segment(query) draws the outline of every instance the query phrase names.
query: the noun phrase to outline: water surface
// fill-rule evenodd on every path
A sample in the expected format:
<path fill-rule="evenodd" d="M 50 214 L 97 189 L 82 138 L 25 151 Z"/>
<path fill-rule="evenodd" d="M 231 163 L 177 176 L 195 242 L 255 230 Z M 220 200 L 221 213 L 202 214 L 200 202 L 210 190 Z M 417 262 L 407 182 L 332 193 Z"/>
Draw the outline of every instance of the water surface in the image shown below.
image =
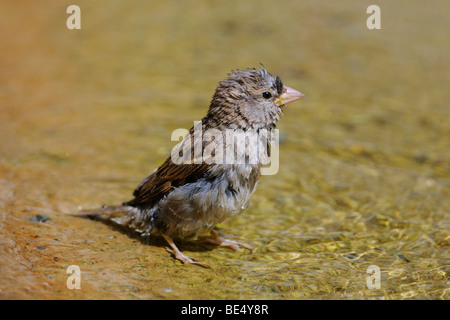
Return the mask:
<path fill-rule="evenodd" d="M 0 297 L 6 299 L 336 299 L 449 299 L 450 169 L 449 97 L 450 3 L 437 0 L 435 6 L 418 1 L 377 1 L 382 10 L 382 29 L 370 31 L 366 27 L 368 1 L 270 1 L 149 2 L 141 1 L 81 1 L 76 1 L 82 11 L 82 30 L 67 30 L 66 25 L 68 1 L 41 1 L 1 2 L 0 11 Z M 165 243 L 155 238 L 149 246 L 135 238 L 101 223 L 70 217 L 66 213 L 129 200 L 135 186 L 164 160 L 175 143 L 169 140 L 173 129 L 190 127 L 205 114 L 216 84 L 233 68 L 257 67 L 261 62 L 288 85 L 305 93 L 308 98 L 288 106 L 279 127 L 282 135 L 279 174 L 262 178 L 246 212 L 219 225 L 221 233 L 256 246 L 255 253 L 184 243 L 179 248 L 213 266 L 211 270 L 180 264 L 164 249 Z M 66 269 L 70 265 L 81 267 L 81 290 L 68 290 Z M 368 289 L 366 281 L 370 265 L 379 266 L 381 275 L 380 289 Z M 50 218 L 44 222 L 36 221 L 36 215 Z"/>

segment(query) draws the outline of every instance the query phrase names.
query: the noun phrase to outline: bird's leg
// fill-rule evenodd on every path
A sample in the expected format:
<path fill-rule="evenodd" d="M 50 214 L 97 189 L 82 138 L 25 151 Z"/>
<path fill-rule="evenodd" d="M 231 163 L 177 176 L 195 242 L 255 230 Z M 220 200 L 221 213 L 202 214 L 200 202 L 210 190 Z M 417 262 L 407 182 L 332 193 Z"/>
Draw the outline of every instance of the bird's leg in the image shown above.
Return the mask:
<path fill-rule="evenodd" d="M 202 238 L 200 242 L 205 242 L 217 245 L 219 246 L 228 247 L 238 252 L 239 246 L 241 246 L 252 251 L 253 251 L 253 247 L 245 243 L 233 240 L 228 239 L 220 236 L 216 231 L 212 230 L 209 236 Z"/>
<path fill-rule="evenodd" d="M 192 264 L 196 264 L 203 267 L 207 268 L 211 268 L 208 264 L 201 262 L 196 258 L 191 258 L 187 256 L 180 251 L 179 250 L 171 238 L 163 234 L 162 235 L 167 242 L 170 246 L 171 248 L 166 247 L 166 250 L 174 255 L 175 258 L 179 260 L 184 264 L 188 263 Z"/>

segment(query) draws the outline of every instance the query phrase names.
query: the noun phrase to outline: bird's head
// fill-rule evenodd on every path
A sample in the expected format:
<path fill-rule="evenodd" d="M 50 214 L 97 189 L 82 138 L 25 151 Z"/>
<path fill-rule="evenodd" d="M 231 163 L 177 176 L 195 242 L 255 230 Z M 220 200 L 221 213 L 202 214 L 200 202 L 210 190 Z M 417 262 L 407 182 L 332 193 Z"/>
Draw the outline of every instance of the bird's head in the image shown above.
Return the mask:
<path fill-rule="evenodd" d="M 305 96 L 298 91 L 284 85 L 279 77 L 275 77 L 268 73 L 264 67 L 260 70 L 256 69 L 239 70 L 235 70 L 230 73 L 227 79 L 220 82 L 216 90 L 211 103 L 209 114 L 220 117 L 221 122 L 233 129 L 239 128 L 242 129 L 250 128 L 254 129 L 267 128 L 274 128 L 282 113 L 282 108 L 289 103 L 300 99 Z"/>

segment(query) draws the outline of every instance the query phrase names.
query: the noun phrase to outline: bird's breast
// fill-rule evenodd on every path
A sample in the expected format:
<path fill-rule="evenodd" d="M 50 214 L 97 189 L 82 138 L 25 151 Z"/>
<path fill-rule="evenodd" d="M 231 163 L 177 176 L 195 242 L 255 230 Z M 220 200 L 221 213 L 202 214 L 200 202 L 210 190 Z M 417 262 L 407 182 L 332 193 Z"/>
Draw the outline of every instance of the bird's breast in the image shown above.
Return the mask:
<path fill-rule="evenodd" d="M 222 222 L 229 217 L 238 214 L 247 207 L 251 196 L 255 190 L 260 176 L 260 167 L 256 165 L 215 165 L 204 177 L 193 183 L 188 184 L 174 190 L 163 200 L 159 203 L 160 211 L 158 219 L 158 223 L 166 234 L 183 238 L 195 238 L 210 231 L 216 225 Z"/>
<path fill-rule="evenodd" d="M 216 202 L 210 205 L 211 210 L 210 214 L 215 216 L 216 223 L 220 223 L 228 217 L 234 215 L 238 214 L 247 207 L 251 196 L 255 191 L 260 175 L 260 166 L 246 164 L 248 165 L 230 165 L 218 166 L 211 171 L 211 175 L 220 177 L 211 183 L 215 184 L 214 188 L 217 190 L 217 195 Z"/>

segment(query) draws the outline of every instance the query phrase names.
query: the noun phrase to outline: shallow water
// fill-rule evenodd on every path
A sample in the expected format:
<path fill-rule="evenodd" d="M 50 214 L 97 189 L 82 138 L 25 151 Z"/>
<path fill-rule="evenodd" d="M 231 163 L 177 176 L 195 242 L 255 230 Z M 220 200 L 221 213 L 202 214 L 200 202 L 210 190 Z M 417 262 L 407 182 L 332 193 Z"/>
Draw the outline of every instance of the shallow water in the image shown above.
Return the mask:
<path fill-rule="evenodd" d="M 82 11 L 82 30 L 68 30 L 65 25 L 68 2 L 26 1 L 0 3 L 0 194 L 0 299 L 114 299 L 449 299 L 450 169 L 450 94 L 448 18 L 449 2 L 437 1 L 435 6 L 416 1 L 377 2 L 382 11 L 382 29 L 370 31 L 366 27 L 368 1 L 274 2 L 211 1 L 201 5 L 191 0 L 180 3 L 159 2 L 77 1 Z M 175 143 L 169 140 L 173 129 L 190 127 L 205 114 L 215 86 L 233 68 L 258 67 L 261 62 L 288 85 L 305 93 L 308 97 L 287 107 L 281 123 L 280 169 L 276 175 L 263 177 L 245 213 L 220 225 L 220 232 L 253 245 L 257 249 L 252 253 L 187 243 L 179 244 L 183 251 L 213 266 L 211 270 L 180 264 L 164 249 L 165 243 L 156 238 L 147 246 L 137 238 L 100 223 L 68 216 L 70 212 L 129 200 L 137 183 L 163 161 Z M 67 289 L 68 265 L 81 267 L 81 290 Z M 380 289 L 369 289 L 366 280 L 371 264 L 380 267 Z M 50 217 L 44 222 L 35 221 L 36 214 Z"/>

